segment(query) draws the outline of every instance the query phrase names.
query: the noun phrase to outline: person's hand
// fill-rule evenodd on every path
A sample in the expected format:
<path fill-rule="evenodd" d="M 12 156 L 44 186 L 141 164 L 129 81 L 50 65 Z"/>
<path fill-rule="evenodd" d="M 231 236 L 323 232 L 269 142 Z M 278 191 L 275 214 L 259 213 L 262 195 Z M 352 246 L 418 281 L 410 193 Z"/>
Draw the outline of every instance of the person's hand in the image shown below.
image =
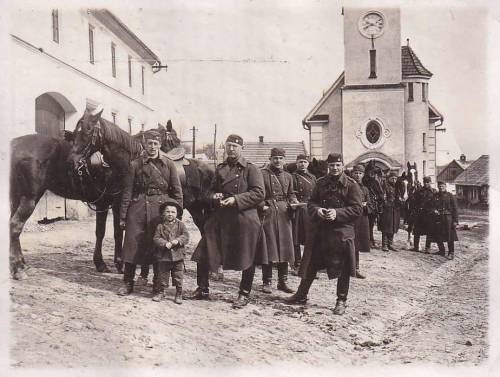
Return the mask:
<path fill-rule="evenodd" d="M 300 202 L 296 199 L 292 200 L 289 202 L 292 204 L 297 204 Z"/>
<path fill-rule="evenodd" d="M 223 193 L 216 193 L 213 195 L 213 199 L 218 200 L 223 198 Z"/>
<path fill-rule="evenodd" d="M 321 218 L 325 220 L 328 220 L 327 210 L 328 212 L 328 210 L 324 208 L 319 208 L 317 212 L 318 216 Z"/>
<path fill-rule="evenodd" d="M 367 202 L 362 202 L 362 206 L 365 207 L 367 206 Z"/>
<path fill-rule="evenodd" d="M 268 211 L 270 207 L 266 205 L 264 205 L 263 208 L 263 212 L 267 212 Z"/>
<path fill-rule="evenodd" d="M 226 207 L 234 206 L 236 202 L 235 198 L 234 197 L 230 197 L 225 199 L 220 202 L 221 206 Z"/>
<path fill-rule="evenodd" d="M 126 221 L 124 220 L 120 220 L 120 221 L 119 225 L 121 230 L 125 230 L 126 226 Z"/>
<path fill-rule="evenodd" d="M 167 249 L 171 249 L 172 247 L 172 243 L 170 242 L 166 242 L 165 246 Z"/>
<path fill-rule="evenodd" d="M 179 241 L 176 239 L 175 239 L 171 241 L 172 246 L 176 246 L 179 245 Z"/>
<path fill-rule="evenodd" d="M 326 213 L 327 217 L 327 220 L 332 221 L 336 219 L 336 210 L 334 209 L 327 209 Z"/>

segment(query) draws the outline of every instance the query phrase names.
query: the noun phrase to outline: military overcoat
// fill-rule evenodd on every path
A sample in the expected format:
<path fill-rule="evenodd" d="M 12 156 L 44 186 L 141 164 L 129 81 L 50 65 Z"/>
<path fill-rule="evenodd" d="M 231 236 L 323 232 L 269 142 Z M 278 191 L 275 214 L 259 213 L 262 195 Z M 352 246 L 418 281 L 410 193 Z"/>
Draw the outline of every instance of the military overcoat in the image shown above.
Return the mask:
<path fill-rule="evenodd" d="M 292 223 L 288 207 L 289 203 L 296 201 L 296 196 L 293 189 L 293 179 L 290 173 L 282 170 L 277 171 L 269 167 L 266 167 L 261 170 L 265 188 L 265 205 L 269 207 L 263 214 L 263 226 L 265 238 L 264 248 L 259 263 L 266 264 L 272 262 L 294 262 L 294 253 L 292 227 Z"/>
<path fill-rule="evenodd" d="M 402 199 L 398 196 L 395 185 L 385 182 L 383 186 L 384 193 L 385 199 L 384 198 L 383 208 L 378 227 L 381 232 L 386 233 L 392 234 L 397 233 L 399 229 L 400 219 L 400 207 L 402 203 Z"/>
<path fill-rule="evenodd" d="M 355 246 L 357 251 L 364 252 L 370 252 L 370 232 L 368 215 L 374 213 L 376 209 L 369 192 L 368 188 L 362 184 L 358 184 L 362 192 L 363 214 L 356 219 L 354 224 L 355 230 Z"/>
<path fill-rule="evenodd" d="M 149 264 L 154 262 L 154 253 L 153 238 L 156 227 L 160 221 L 159 207 L 169 198 L 176 200 L 182 206 L 183 201 L 182 188 L 174 163 L 166 157 L 160 154 L 157 158 L 152 159 L 142 156 L 132 161 L 125 179 L 120 212 L 120 219 L 126 221 L 123 249 L 123 261 L 135 264 Z"/>
<path fill-rule="evenodd" d="M 447 192 L 442 193 L 438 192 L 434 194 L 434 205 L 437 212 L 435 219 L 435 229 L 432 235 L 432 240 L 438 242 L 458 241 L 458 239 L 456 230 L 454 225 L 458 224 L 458 215 L 456 199 L 451 193 Z"/>
<path fill-rule="evenodd" d="M 257 209 L 264 199 L 264 185 L 261 172 L 257 167 L 241 156 L 235 163 L 230 164 L 227 160 L 217 166 L 214 178 L 206 200 L 210 201 L 214 193 L 223 193 L 225 197 L 234 196 L 237 205 L 233 207 L 218 207 L 216 203 L 212 203 L 214 209 L 204 226 L 204 233 L 192 257 L 194 261 L 207 263 L 211 272 L 217 272 L 220 265 L 227 270 L 245 270 L 254 264 L 256 257 L 257 245 L 263 242 L 262 227 Z"/>
<path fill-rule="evenodd" d="M 293 175 L 294 188 L 297 199 L 300 203 L 307 203 L 312 195 L 312 192 L 316 184 L 316 177 L 310 173 L 297 171 Z M 309 217 L 306 205 L 297 207 L 293 221 L 293 231 L 294 245 L 305 245 L 307 226 L 309 222 Z"/>
<path fill-rule="evenodd" d="M 362 192 L 357 183 L 351 178 L 342 173 L 338 179 L 329 175 L 323 177 L 318 180 L 308 204 L 308 210 L 311 220 L 306 242 L 304 254 L 299 272 L 301 277 L 306 278 L 311 270 L 326 268 L 329 278 L 338 278 L 345 263 L 349 263 L 351 276 L 356 276 L 356 261 L 354 245 L 354 222 L 362 213 Z M 319 217 L 318 212 L 319 208 L 336 208 L 336 220 L 328 221 Z"/>
<path fill-rule="evenodd" d="M 434 214 L 434 197 L 436 193 L 436 190 L 431 188 L 422 187 L 415 192 L 414 201 L 413 208 L 414 206 L 414 235 L 427 235 L 432 234 L 435 223 Z"/>

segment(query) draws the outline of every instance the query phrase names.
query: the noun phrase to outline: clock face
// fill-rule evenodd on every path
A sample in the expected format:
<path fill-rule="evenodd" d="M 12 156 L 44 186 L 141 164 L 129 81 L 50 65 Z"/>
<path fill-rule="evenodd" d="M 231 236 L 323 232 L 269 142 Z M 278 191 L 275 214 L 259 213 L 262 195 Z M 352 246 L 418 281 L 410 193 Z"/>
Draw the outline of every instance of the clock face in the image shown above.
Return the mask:
<path fill-rule="evenodd" d="M 381 13 L 375 11 L 371 11 L 366 14 L 360 18 L 358 27 L 362 35 L 368 38 L 375 38 L 379 37 L 383 33 L 385 25 L 385 19 Z"/>

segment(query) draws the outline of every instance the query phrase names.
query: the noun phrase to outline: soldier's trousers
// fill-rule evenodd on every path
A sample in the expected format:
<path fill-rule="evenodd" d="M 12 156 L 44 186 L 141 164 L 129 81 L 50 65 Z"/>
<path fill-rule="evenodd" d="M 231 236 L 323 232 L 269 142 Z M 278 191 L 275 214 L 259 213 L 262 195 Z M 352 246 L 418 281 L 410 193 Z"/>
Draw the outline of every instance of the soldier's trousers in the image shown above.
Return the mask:
<path fill-rule="evenodd" d="M 294 267 L 296 267 L 300 266 L 301 261 L 302 257 L 301 252 L 301 246 L 299 245 L 294 245 Z"/>
<path fill-rule="evenodd" d="M 241 294 L 248 296 L 251 291 L 255 273 L 255 265 L 252 266 L 242 271 L 242 275 L 240 283 L 239 292 Z M 197 284 L 199 288 L 203 291 L 208 292 L 209 288 L 209 268 L 207 263 L 201 262 L 197 262 Z"/>
<path fill-rule="evenodd" d="M 263 265 L 262 266 L 262 279 L 264 284 L 271 283 L 272 279 L 272 270 L 273 264 L 277 266 L 278 273 L 278 277 L 279 281 L 285 281 L 287 280 L 288 272 L 288 262 L 280 262 L 276 263 L 271 263 Z"/>
<path fill-rule="evenodd" d="M 454 254 L 454 242 L 453 240 L 447 242 L 448 249 L 448 253 L 450 254 Z M 440 252 L 444 253 L 445 251 L 444 243 L 442 242 L 437 242 L 438 248 Z"/>
<path fill-rule="evenodd" d="M 337 280 L 337 299 L 340 301 L 346 301 L 348 294 L 350 282 L 350 265 L 347 260 L 344 263 L 341 273 Z M 298 290 L 296 294 L 303 297 L 306 297 L 311 286 L 316 277 L 317 271 L 319 270 L 312 266 L 308 270 L 305 277 L 301 280 Z"/>

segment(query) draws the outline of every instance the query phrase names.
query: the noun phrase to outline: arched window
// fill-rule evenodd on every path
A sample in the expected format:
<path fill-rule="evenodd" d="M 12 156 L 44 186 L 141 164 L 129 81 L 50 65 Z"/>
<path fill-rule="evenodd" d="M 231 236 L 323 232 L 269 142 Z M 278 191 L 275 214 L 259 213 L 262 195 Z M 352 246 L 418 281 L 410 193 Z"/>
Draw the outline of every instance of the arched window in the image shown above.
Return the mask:
<path fill-rule="evenodd" d="M 377 122 L 373 121 L 371 121 L 367 124 L 366 129 L 366 139 L 372 144 L 373 144 L 377 143 L 380 139 L 381 135 L 381 131 L 382 131 L 380 126 Z"/>

